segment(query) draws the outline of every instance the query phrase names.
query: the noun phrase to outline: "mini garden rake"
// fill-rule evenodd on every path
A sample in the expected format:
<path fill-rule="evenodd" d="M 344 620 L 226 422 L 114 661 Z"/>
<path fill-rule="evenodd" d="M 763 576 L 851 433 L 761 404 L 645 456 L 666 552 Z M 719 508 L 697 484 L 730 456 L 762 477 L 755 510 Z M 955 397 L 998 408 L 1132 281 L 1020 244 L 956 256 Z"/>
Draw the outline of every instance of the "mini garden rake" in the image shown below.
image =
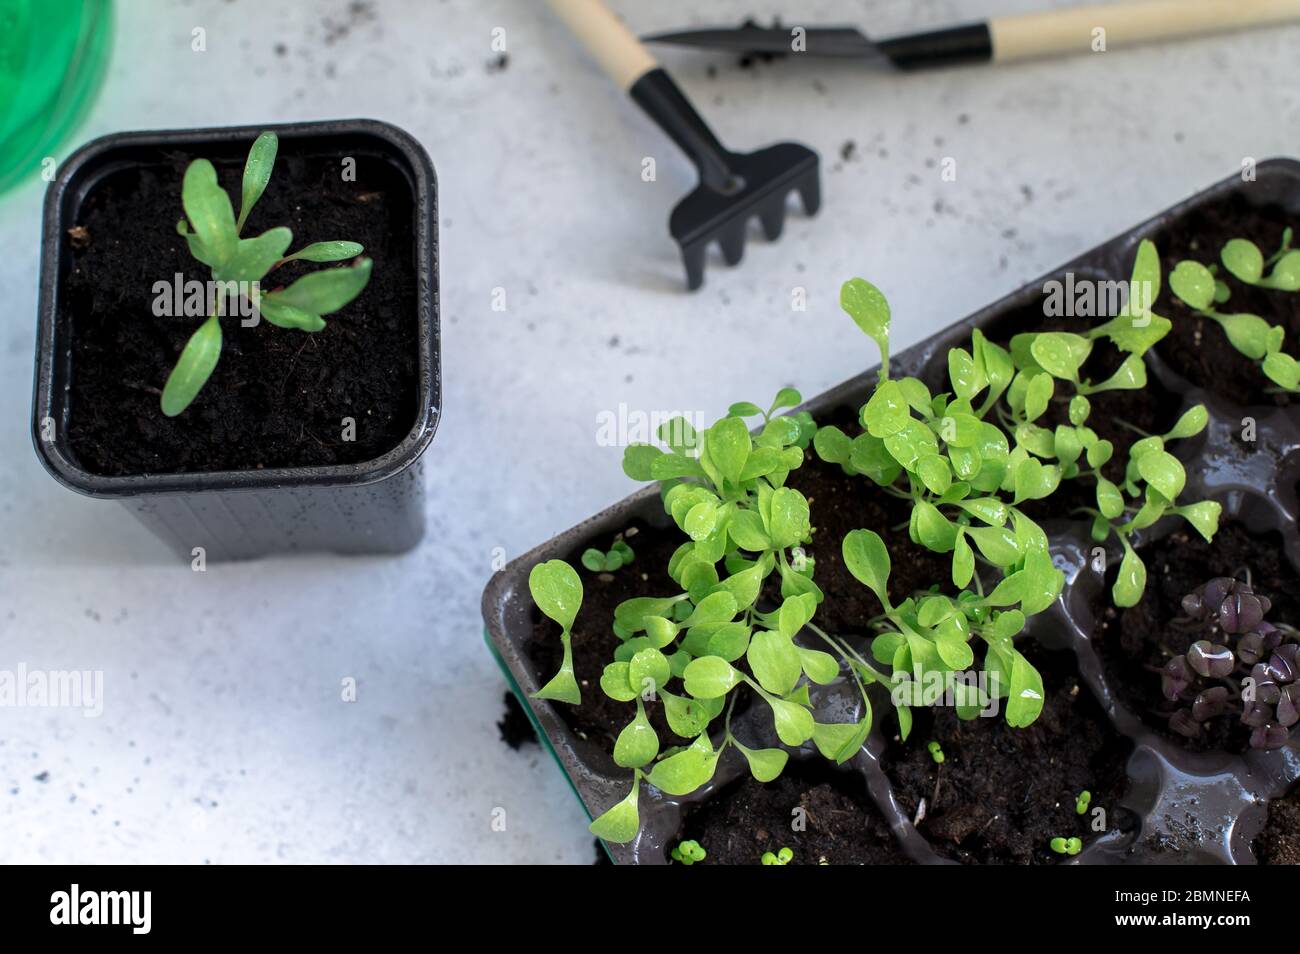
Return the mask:
<path fill-rule="evenodd" d="M 734 266 L 742 259 L 749 221 L 757 215 L 769 240 L 778 239 L 783 227 L 788 193 L 798 191 L 807 215 L 815 214 L 820 204 L 819 157 L 813 150 L 792 142 L 779 143 L 751 153 L 738 153 L 725 149 L 674 82 L 639 41 L 599 0 L 549 0 L 551 6 L 595 57 L 606 72 L 669 135 L 696 165 L 701 183 L 675 206 L 670 216 L 669 231 L 681 248 L 690 290 L 702 286 L 707 247 L 716 240 L 727 263 Z"/>

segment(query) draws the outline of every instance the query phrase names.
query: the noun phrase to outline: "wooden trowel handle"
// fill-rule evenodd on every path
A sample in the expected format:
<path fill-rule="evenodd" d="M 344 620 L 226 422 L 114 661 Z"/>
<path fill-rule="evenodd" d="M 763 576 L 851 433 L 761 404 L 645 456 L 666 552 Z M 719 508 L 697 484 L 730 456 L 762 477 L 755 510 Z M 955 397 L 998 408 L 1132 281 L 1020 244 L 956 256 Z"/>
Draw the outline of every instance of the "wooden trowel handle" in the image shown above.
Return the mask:
<path fill-rule="evenodd" d="M 1137 0 L 1133 2 L 1100 4 L 989 18 L 993 62 L 1006 62 L 1062 54 L 1097 51 L 1098 31 L 1104 29 L 1105 49 L 1167 39 L 1217 33 L 1300 20 L 1300 0 Z"/>
<path fill-rule="evenodd" d="M 550 6 L 588 50 L 614 82 L 625 91 L 629 91 L 639 78 L 658 66 L 657 61 L 638 39 L 608 8 L 602 0 L 548 0 Z"/>

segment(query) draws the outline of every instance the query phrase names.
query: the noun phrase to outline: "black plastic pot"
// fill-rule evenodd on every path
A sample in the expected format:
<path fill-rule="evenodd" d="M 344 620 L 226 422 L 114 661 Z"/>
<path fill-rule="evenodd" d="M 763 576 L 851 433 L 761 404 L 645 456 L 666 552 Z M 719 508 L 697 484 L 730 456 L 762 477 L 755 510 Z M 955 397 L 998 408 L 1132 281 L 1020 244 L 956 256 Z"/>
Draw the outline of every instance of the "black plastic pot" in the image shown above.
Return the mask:
<path fill-rule="evenodd" d="M 1094 694 L 1115 732 L 1134 743 L 1127 765 L 1129 785 L 1119 807 L 1139 817 L 1141 823 L 1097 837 L 1076 860 L 1083 863 L 1254 862 L 1251 843 L 1263 828 L 1269 800 L 1281 797 L 1300 776 L 1300 744 L 1295 735 L 1281 750 L 1195 753 L 1150 727 L 1119 700 L 1093 644 L 1097 608 L 1106 598 L 1101 577 L 1087 569 L 1091 546 L 1085 525 L 1055 519 L 1046 523 L 1054 560 L 1067 576 L 1063 594 L 1053 607 L 1031 619 L 1027 635 L 1050 649 L 1072 649 L 1081 679 Z M 1240 521 L 1253 532 L 1279 531 L 1292 566 L 1300 568 L 1300 536 L 1297 532 L 1296 482 L 1300 474 L 1300 405 L 1267 410 L 1239 407 L 1187 384 L 1154 355 L 1147 356 L 1153 374 L 1176 398 L 1181 410 L 1205 402 L 1211 418 L 1205 435 L 1180 450 L 1188 473 L 1186 500 L 1216 499 L 1224 506 L 1224 519 Z M 551 674 L 538 672 L 529 651 L 535 618 L 527 583 L 529 570 L 540 561 L 570 557 L 592 541 L 606 541 L 635 522 L 668 527 L 656 487 L 643 490 L 513 561 L 489 582 L 482 601 L 488 645 L 590 815 L 598 815 L 626 795 L 629 778 L 602 749 L 572 732 L 552 702 L 528 699 Z M 1254 206 L 1277 205 L 1300 217 L 1300 162 L 1284 159 L 1260 163 L 1256 182 L 1227 179 L 1103 244 L 984 309 L 893 357 L 894 376 L 915 375 L 940 388 L 949 349 L 967 344 L 972 328 L 987 330 L 1040 299 L 1045 281 L 1066 275 L 1103 280 L 1127 279 L 1139 241 L 1155 236 L 1200 206 L 1239 192 Z M 685 798 L 668 797 L 643 784 L 639 804 L 642 827 L 633 843 L 606 846 L 615 862 L 661 864 L 687 813 L 748 773 L 743 761 L 729 749 L 710 784 Z M 879 812 L 909 858 L 922 863 L 944 863 L 901 808 L 881 762 L 888 743 L 878 718 L 864 747 L 842 770 L 861 776 Z M 821 421 L 840 408 L 859 409 L 878 378 L 874 368 L 809 401 L 804 407 Z M 853 721 L 861 702 L 843 676 L 837 683 L 812 689 L 817 709 L 837 713 L 831 721 Z M 757 746 L 778 745 L 766 707 L 756 706 L 733 721 L 738 736 Z M 1247 453 L 1227 435 L 1247 415 L 1259 418 L 1259 450 Z M 792 759 L 818 757 L 810 745 L 791 753 Z M 1146 539 L 1168 532 L 1167 524 L 1156 524 Z"/>
<path fill-rule="evenodd" d="M 342 553 L 398 553 L 416 547 L 424 534 L 424 489 L 419 459 L 434 436 L 441 409 L 441 392 L 435 172 L 426 151 L 413 137 L 392 125 L 372 120 L 346 120 L 282 125 L 120 133 L 101 138 L 82 147 L 62 165 L 45 201 L 33 420 L 33 439 L 42 464 L 61 484 L 86 495 L 119 500 L 163 540 L 188 559 L 196 547 L 203 547 L 208 559 L 248 558 L 283 551 L 330 551 Z M 70 382 L 77 373 L 70 346 L 69 316 L 61 314 L 60 291 L 68 269 L 67 236 L 89 191 L 108 174 L 171 152 L 199 157 L 237 145 L 243 151 L 264 129 L 278 133 L 282 154 L 296 142 L 343 145 L 394 167 L 411 190 L 410 252 L 416 277 L 418 376 L 414 426 L 397 445 L 371 460 L 354 464 L 231 471 L 100 475 L 85 469 L 67 444 Z"/>

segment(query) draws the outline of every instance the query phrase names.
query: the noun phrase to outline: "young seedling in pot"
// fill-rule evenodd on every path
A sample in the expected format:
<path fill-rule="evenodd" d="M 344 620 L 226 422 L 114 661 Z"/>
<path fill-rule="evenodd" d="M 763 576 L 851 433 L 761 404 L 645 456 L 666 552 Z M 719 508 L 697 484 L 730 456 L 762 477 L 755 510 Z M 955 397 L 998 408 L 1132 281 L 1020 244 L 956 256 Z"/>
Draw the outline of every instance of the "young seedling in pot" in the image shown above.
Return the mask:
<path fill-rule="evenodd" d="M 582 565 L 591 572 L 598 573 L 611 573 L 632 562 L 634 558 L 634 553 L 631 547 L 620 536 L 612 545 L 608 552 L 604 552 L 596 548 L 589 548 L 583 552 L 581 559 Z"/>
<path fill-rule="evenodd" d="M 1300 719 L 1300 635 L 1290 626 L 1272 624 L 1265 618 L 1273 607 L 1268 597 L 1255 593 L 1249 582 L 1226 577 L 1211 579 L 1183 598 L 1182 607 L 1188 617 L 1204 626 L 1204 637 L 1192 643 L 1185 653 L 1172 657 L 1160 671 L 1163 697 L 1177 706 L 1169 718 L 1170 729 L 1189 738 L 1201 738 L 1208 722 L 1235 714 L 1240 722 L 1251 729 L 1250 747 L 1260 749 L 1280 748 L 1288 742 L 1290 730 Z"/>
<path fill-rule="evenodd" d="M 788 847 L 781 847 L 778 852 L 774 853 L 770 851 L 766 852 L 762 855 L 760 860 L 762 865 L 767 866 L 784 866 L 789 864 L 793 859 L 794 855 L 792 850 Z"/>
<path fill-rule="evenodd" d="M 1247 313 L 1225 313 L 1218 309 L 1232 297 L 1228 285 L 1219 276 L 1217 263 L 1207 266 L 1192 259 L 1179 262 L 1170 275 L 1170 287 L 1175 296 L 1197 314 L 1218 323 L 1232 347 L 1245 356 L 1260 363 L 1263 373 L 1282 390 L 1300 394 L 1300 361 L 1283 351 L 1285 328 L 1270 324 L 1258 315 Z M 1300 250 L 1291 249 L 1292 229 L 1286 228 L 1283 235 L 1280 248 L 1267 259 L 1256 244 L 1244 238 L 1233 238 L 1222 247 L 1220 258 L 1223 268 L 1233 277 L 1244 284 L 1267 290 L 1289 293 L 1300 291 Z"/>
<path fill-rule="evenodd" d="M 364 250 L 360 244 L 348 241 L 315 242 L 289 255 L 293 234 L 287 227 L 275 227 L 254 238 L 240 238 L 247 217 L 267 187 L 278 148 L 278 137 L 272 132 L 261 133 L 250 150 L 243 173 L 240 214 L 236 220 L 229 196 L 220 185 L 211 161 L 196 158 L 185 170 L 182 186 L 182 203 L 186 217 L 177 223 L 177 232 L 186 239 L 192 257 L 209 268 L 218 291 L 212 313 L 190 337 L 167 380 L 161 396 L 162 413 L 173 418 L 189 407 L 212 375 L 221 354 L 223 338 L 221 322 L 231 296 L 245 295 L 269 323 L 287 329 L 315 332 L 326 327 L 322 316 L 338 311 L 352 301 L 370 281 L 372 261 L 364 257 L 348 267 L 321 270 L 302 276 L 286 288 L 261 293 L 260 284 L 271 271 L 291 261 L 330 262 L 354 259 Z"/>
<path fill-rule="evenodd" d="M 687 866 L 703 861 L 707 856 L 706 851 L 694 840 L 686 840 L 681 842 L 671 850 L 670 855 L 671 859 Z"/>

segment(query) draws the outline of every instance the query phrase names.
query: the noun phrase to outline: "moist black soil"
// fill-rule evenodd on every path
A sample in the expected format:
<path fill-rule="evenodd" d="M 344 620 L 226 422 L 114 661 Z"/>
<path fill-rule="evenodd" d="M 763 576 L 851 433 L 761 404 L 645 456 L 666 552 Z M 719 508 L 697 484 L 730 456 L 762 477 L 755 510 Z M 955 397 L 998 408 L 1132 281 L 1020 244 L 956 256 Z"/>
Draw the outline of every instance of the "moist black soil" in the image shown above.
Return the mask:
<path fill-rule="evenodd" d="M 538 738 L 530 720 L 514 693 L 507 689 L 503 697 L 504 709 L 503 714 L 497 725 L 501 740 L 512 749 L 517 750 L 528 744 L 538 744 Z"/>
<path fill-rule="evenodd" d="M 1167 720 L 1174 707 L 1163 698 L 1158 670 L 1173 656 L 1184 653 L 1192 642 L 1206 637 L 1205 625 L 1186 618 L 1181 611 L 1182 597 L 1215 576 L 1244 577 L 1247 569 L 1255 592 L 1268 597 L 1274 604 L 1267 618 L 1274 623 L 1300 624 L 1300 578 L 1286 559 L 1279 533 L 1253 534 L 1237 522 L 1224 522 L 1209 544 L 1193 530 L 1183 528 L 1138 550 L 1147 567 L 1148 579 L 1144 595 L 1135 607 L 1118 611 L 1109 603 L 1109 588 L 1099 604 L 1100 621 L 1094 640 L 1109 682 L 1121 702 L 1153 728 L 1195 750 L 1243 751 L 1248 743 L 1250 731 L 1229 715 L 1211 721 L 1203 738 L 1190 740 L 1169 730 Z M 1106 584 L 1113 582 L 1114 567 Z"/>
<path fill-rule="evenodd" d="M 1255 207 L 1238 193 L 1202 206 L 1155 236 L 1166 278 L 1155 311 L 1173 322 L 1173 329 L 1155 348 L 1156 353 L 1189 382 L 1242 405 L 1289 405 L 1293 399 L 1285 393 L 1270 393 L 1274 387 L 1255 362 L 1233 349 L 1216 320 L 1200 317 L 1177 299 L 1168 288 L 1167 277 L 1180 260 L 1191 258 L 1208 266 L 1219 262 L 1218 276 L 1225 280 L 1232 294 L 1227 303 L 1215 308 L 1222 313 L 1251 313 L 1286 329 L 1286 350 L 1294 355 L 1300 336 L 1300 294 L 1260 289 L 1241 283 L 1221 266 L 1220 251 L 1231 238 L 1244 238 L 1254 242 L 1268 259 L 1279 249 L 1284 228 L 1300 225 L 1295 216 L 1276 206 Z"/>
<path fill-rule="evenodd" d="M 212 146 L 197 154 L 149 153 L 139 163 L 110 173 L 91 185 L 76 218 L 77 235 L 62 237 L 70 266 L 62 281 L 59 319 L 71 329 L 72 367 L 68 439 L 71 452 L 88 472 L 109 476 L 357 463 L 375 458 L 397 446 L 412 429 L 418 409 L 417 272 L 412 240 L 414 216 L 413 190 L 402 171 L 362 142 L 283 141 L 268 188 L 249 218 L 242 235 L 249 238 L 278 225 L 293 229 L 293 250 L 316 241 L 343 239 L 360 242 L 375 264 L 370 284 L 350 305 L 327 318 L 327 328 L 312 334 L 262 324 L 245 329 L 233 315 L 222 322 L 224 346 L 218 367 L 194 403 L 177 418 L 165 418 L 159 407 L 160 392 L 181 350 L 203 318 L 154 316 L 155 283 L 181 273 L 185 280 L 209 280 L 210 270 L 193 259 L 175 227 L 183 212 L 180 196 L 184 168 L 200 154 L 210 159 L 238 211 L 240 180 L 246 147 Z M 307 271 L 335 266 L 293 262 L 274 271 L 261 284 L 266 291 L 288 284 Z M 356 158 L 356 181 L 344 181 L 340 171 L 342 156 Z M 355 420 L 355 440 L 343 440 L 344 417 Z"/>
<path fill-rule="evenodd" d="M 787 847 L 793 851 L 792 865 L 857 864 L 883 865 L 912 863 L 898 845 L 882 816 L 869 798 L 861 775 L 837 771 L 821 759 L 792 760 L 780 777 L 765 785 L 746 775 L 688 813 L 673 845 L 688 838 L 697 841 L 708 854 L 702 864 L 758 865 L 763 854 Z M 797 818 L 803 821 L 803 831 L 793 826 Z"/>
<path fill-rule="evenodd" d="M 1098 835 L 1091 829 L 1091 809 L 1104 808 L 1111 829 L 1127 821 L 1128 813 L 1117 805 L 1127 786 L 1125 766 L 1133 744 L 1113 731 L 1104 713 L 1080 678 L 1071 652 L 1047 652 L 1027 642 L 1019 647 L 1042 674 L 1047 698 L 1037 721 L 1023 729 L 1011 729 L 1002 717 L 961 721 L 950 707 L 915 711 L 913 734 L 907 743 L 893 741 L 882 760 L 900 807 L 913 819 L 923 798 L 927 809 L 917 828 L 939 854 L 966 863 L 1050 864 L 1063 860 L 1048 847 L 1053 837 L 1080 837 L 1086 844 Z M 1089 814 L 1076 814 L 1076 797 L 1084 790 L 1092 792 Z M 931 739 L 939 742 L 946 760 L 937 765 L 925 747 Z"/>
<path fill-rule="evenodd" d="M 1269 802 L 1267 821 L 1263 830 L 1253 843 L 1253 850 L 1259 863 L 1267 865 L 1300 865 L 1300 792 L 1292 791 L 1286 797 Z"/>

